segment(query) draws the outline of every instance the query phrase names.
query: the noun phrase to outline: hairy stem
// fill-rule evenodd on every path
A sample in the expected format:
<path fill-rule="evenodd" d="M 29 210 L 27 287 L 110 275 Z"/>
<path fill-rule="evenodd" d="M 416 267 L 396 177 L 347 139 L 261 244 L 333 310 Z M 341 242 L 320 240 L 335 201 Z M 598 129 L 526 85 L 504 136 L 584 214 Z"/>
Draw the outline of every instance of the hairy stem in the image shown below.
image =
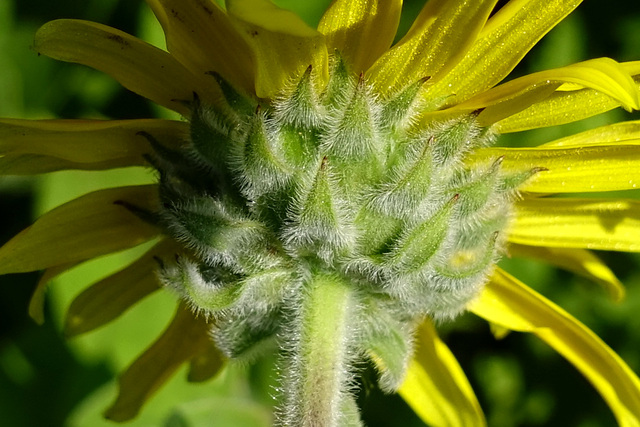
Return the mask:
<path fill-rule="evenodd" d="M 303 299 L 297 327 L 297 339 L 293 353 L 285 372 L 284 386 L 288 389 L 290 398 L 283 408 L 283 425 L 299 427 L 334 427 L 359 424 L 357 412 L 352 410 L 351 397 L 346 390 L 350 375 L 351 346 L 354 340 L 354 313 L 356 306 L 352 288 L 340 278 L 332 275 L 315 275 L 308 284 Z"/>

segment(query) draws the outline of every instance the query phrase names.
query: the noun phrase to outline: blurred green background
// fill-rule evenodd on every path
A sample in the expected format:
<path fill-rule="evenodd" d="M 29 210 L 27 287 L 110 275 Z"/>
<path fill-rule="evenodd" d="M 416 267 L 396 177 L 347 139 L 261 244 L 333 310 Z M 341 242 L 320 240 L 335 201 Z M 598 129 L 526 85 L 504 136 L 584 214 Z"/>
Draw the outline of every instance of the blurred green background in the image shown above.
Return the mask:
<path fill-rule="evenodd" d="M 25 311 L 39 274 L 0 276 L 0 426 L 40 427 L 114 425 L 101 419 L 100 414 L 116 395 L 115 377 L 162 332 L 173 312 L 174 298 L 163 291 L 154 294 L 109 326 L 67 342 L 60 333 L 64 311 L 75 295 L 89 283 L 104 276 L 145 248 L 139 248 L 83 265 L 57 279 L 47 295 L 46 324 L 37 327 Z M 57 62 L 37 55 L 30 48 L 36 28 L 50 20 L 60 18 L 82 18 L 108 24 L 163 47 L 162 32 L 142 0 L 0 0 L 0 117 L 27 118 L 115 118 L 176 117 L 123 89 L 109 77 L 81 66 Z M 466 371 L 484 409 L 490 426 L 615 426 L 614 417 L 592 387 L 566 361 L 532 336 L 514 333 L 496 342 L 486 323 L 468 314 L 453 323 L 438 326 L 442 335 Z M 583 321 L 616 350 L 637 373 L 640 366 L 640 257 L 629 253 L 600 253 L 627 286 L 627 299 L 614 304 L 597 285 L 539 263 L 517 259 L 503 260 L 503 267 Z M 269 426 L 271 360 L 250 368 L 237 366 L 225 370 L 212 382 L 195 385 L 186 383 L 182 370 L 146 405 L 142 413 L 130 426 Z M 637 0 L 588 1 L 538 44 L 514 72 L 514 76 L 606 55 L 621 61 L 640 60 L 640 4 Z M 60 172 L 34 178 L 0 177 L 0 243 L 8 240 L 41 213 L 92 189 L 154 180 L 148 170 L 136 169 L 99 173 Z M 378 392 L 372 370 L 364 368 L 359 399 L 367 426 L 418 426 L 423 425 L 399 398 Z M 583 122 L 501 138 L 500 145 L 534 145 L 607 123 L 640 118 L 638 114 L 615 111 Z M 300 1 L 284 0 L 277 2 L 297 12 L 314 26 L 329 0 Z M 406 0 L 401 31 L 406 30 L 424 2 Z M 636 197 L 634 192 L 610 196 Z"/>

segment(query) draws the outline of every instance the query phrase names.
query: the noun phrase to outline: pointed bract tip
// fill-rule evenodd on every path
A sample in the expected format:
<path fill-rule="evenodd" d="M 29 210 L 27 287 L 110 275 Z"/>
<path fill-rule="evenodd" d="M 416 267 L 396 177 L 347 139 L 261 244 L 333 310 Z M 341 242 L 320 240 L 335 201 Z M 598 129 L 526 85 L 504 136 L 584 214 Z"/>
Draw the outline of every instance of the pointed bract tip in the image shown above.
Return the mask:
<path fill-rule="evenodd" d="M 328 162 L 328 156 L 324 155 L 322 161 L 321 160 L 320 170 L 325 170 L 326 166 Z"/>
<path fill-rule="evenodd" d="M 159 268 L 164 269 L 165 265 L 163 260 L 159 257 L 157 256 L 153 256 L 153 260 L 158 264 Z"/>
<path fill-rule="evenodd" d="M 201 103 L 199 95 L 198 96 L 197 92 L 193 91 L 192 94 L 193 97 L 192 104 L 196 108 L 200 106 Z"/>
<path fill-rule="evenodd" d="M 223 78 L 221 74 L 216 71 L 211 70 L 204 73 L 207 75 L 212 76 L 218 85 L 222 87 L 228 85 L 227 81 Z"/>
<path fill-rule="evenodd" d="M 183 106 L 191 108 L 192 106 L 193 101 L 192 100 L 188 100 L 172 98 L 170 101 L 173 102 L 183 105 Z"/>

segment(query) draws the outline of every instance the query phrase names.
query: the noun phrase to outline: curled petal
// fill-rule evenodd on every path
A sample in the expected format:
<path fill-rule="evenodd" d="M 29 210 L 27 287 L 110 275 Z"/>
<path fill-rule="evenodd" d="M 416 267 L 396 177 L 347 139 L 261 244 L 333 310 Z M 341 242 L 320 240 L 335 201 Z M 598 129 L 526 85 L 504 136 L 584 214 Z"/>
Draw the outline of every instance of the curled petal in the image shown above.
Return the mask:
<path fill-rule="evenodd" d="M 627 200 L 617 200 L 613 201 L 593 199 L 542 199 L 524 200 L 516 204 L 516 214 L 508 236 L 509 241 L 526 245 L 566 248 L 578 248 L 636 252 L 640 252 L 640 202 Z"/>
<path fill-rule="evenodd" d="M 0 274 L 34 271 L 79 262 L 135 246 L 151 239 L 159 233 L 159 229 L 142 220 L 118 203 L 124 202 L 150 212 L 156 208 L 157 194 L 156 185 L 145 185 L 114 188 L 93 192 L 71 201 L 50 211 L 42 216 L 32 225 L 13 238 L 0 249 Z"/>
<path fill-rule="evenodd" d="M 110 75 L 128 89 L 161 105 L 183 114 L 189 114 L 189 108 L 182 102 L 191 100 L 195 91 L 204 99 L 219 99 L 214 82 L 205 83 L 205 76 L 195 76 L 169 54 L 128 34 L 101 24 L 78 20 L 56 20 L 48 23 L 41 27 L 36 34 L 34 47 L 37 52 L 59 60 L 83 64 Z"/>
<path fill-rule="evenodd" d="M 616 61 L 608 58 L 599 58 L 552 70 L 542 71 L 512 80 L 480 94 L 454 108 L 466 109 L 470 111 L 485 108 L 477 118 L 482 125 L 488 125 L 523 110 L 548 96 L 563 84 L 568 83 L 584 88 L 589 88 L 603 93 L 614 99 L 628 110 L 640 109 L 640 91 L 632 79 Z"/>
<path fill-rule="evenodd" d="M 323 16 L 318 27 L 318 31 L 325 35 L 328 51 L 338 50 L 354 72 L 359 73 L 367 70 L 391 45 L 395 36 L 399 22 L 402 3 L 402 0 L 339 0 L 332 3 Z"/>
<path fill-rule="evenodd" d="M 203 352 L 207 351 L 210 344 L 208 333 L 208 324 L 201 318 L 195 318 L 193 313 L 181 305 L 171 323 L 163 333 L 119 378 L 119 391 L 117 399 L 105 413 L 105 418 L 122 423 L 135 417 L 143 405 L 157 389 L 161 387 L 182 364 Z"/>
<path fill-rule="evenodd" d="M 620 426 L 627 427 L 640 425 L 640 380 L 620 357 L 590 330 L 563 310 L 503 271 L 498 269 L 478 299 L 470 305 L 470 310 L 481 317 L 493 323 L 515 331 L 528 332 L 535 334 L 568 360 L 589 380 L 602 396 L 613 412 Z"/>
<path fill-rule="evenodd" d="M 465 375 L 454 356 L 443 342 L 439 339 L 432 323 L 428 319 L 423 322 L 418 332 L 416 354 L 411 362 L 404 382 L 398 392 L 420 418 L 427 424 L 434 427 L 477 426 L 485 426 L 486 422 L 480 406 L 470 385 Z"/>
<path fill-rule="evenodd" d="M 613 109 L 619 107 L 620 103 L 611 97 L 592 89 L 567 90 L 557 91 L 547 98 L 512 116 L 505 118 L 494 125 L 494 129 L 501 133 L 517 132 L 537 128 L 559 125 L 576 121 L 597 115 Z M 640 89 L 640 61 L 621 63 L 622 68 L 632 77 L 637 88 Z"/>
<path fill-rule="evenodd" d="M 261 98 L 272 98 L 281 93 L 283 89 L 290 85 L 292 80 L 299 77 L 308 67 L 312 65 L 317 86 L 322 89 L 328 79 L 328 55 L 323 35 L 305 24 L 297 15 L 276 6 L 268 0 L 227 0 L 227 9 L 232 21 L 253 52 L 256 59 L 255 68 L 255 94 Z"/>

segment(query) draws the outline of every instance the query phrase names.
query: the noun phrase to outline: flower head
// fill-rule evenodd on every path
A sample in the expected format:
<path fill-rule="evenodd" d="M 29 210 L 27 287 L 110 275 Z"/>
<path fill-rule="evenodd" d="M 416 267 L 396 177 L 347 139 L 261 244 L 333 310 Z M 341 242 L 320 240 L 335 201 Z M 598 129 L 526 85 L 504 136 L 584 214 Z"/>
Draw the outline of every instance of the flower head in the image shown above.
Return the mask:
<path fill-rule="evenodd" d="M 503 328 L 534 333 L 572 362 L 597 388 L 623 426 L 640 420 L 640 382 L 626 364 L 591 332 L 558 307 L 494 265 L 505 251 L 521 252 L 599 278 L 620 291 L 615 277 L 588 249 L 639 251 L 636 202 L 548 197 L 556 193 L 587 193 L 635 188 L 637 160 L 633 154 L 639 126 L 633 122 L 604 127 L 532 149 L 493 148 L 498 134 L 570 122 L 617 107 L 640 109 L 640 64 L 601 58 L 501 82 L 544 34 L 574 9 L 580 1 L 512 0 L 495 12 L 497 1 L 430 0 L 406 35 L 394 45 L 402 1 L 333 1 L 315 30 L 267 0 L 227 0 L 225 9 L 208 0 L 147 0 L 166 34 L 167 52 L 117 30 L 87 21 L 63 20 L 47 23 L 36 35 L 35 50 L 57 59 L 84 64 L 108 73 L 127 88 L 184 116 L 185 120 L 75 121 L 2 120 L 0 139 L 7 173 L 39 173 L 65 169 L 99 170 L 148 164 L 158 171 L 158 184 L 112 188 L 94 192 L 50 211 L 0 249 L 0 273 L 47 270 L 32 300 L 31 313 L 38 320 L 44 287 L 50 278 L 84 261 L 159 238 L 155 247 L 123 270 L 87 288 L 70 306 L 66 327 L 69 336 L 87 332 L 107 323 L 162 285 L 180 299 L 176 317 L 165 333 L 121 378 L 119 398 L 106 414 L 117 421 L 132 418 L 156 387 L 183 362 L 191 362 L 193 379 L 208 379 L 220 369 L 222 357 L 251 361 L 267 352 L 279 353 L 279 424 L 284 425 L 360 425 L 357 405 L 349 387 L 358 363 L 367 359 L 377 367 L 382 390 L 399 393 L 424 421 L 436 425 L 484 425 L 482 412 L 456 361 L 436 335 L 431 319 L 448 319 L 467 309 Z M 167 358 L 163 348 L 180 348 Z"/>

